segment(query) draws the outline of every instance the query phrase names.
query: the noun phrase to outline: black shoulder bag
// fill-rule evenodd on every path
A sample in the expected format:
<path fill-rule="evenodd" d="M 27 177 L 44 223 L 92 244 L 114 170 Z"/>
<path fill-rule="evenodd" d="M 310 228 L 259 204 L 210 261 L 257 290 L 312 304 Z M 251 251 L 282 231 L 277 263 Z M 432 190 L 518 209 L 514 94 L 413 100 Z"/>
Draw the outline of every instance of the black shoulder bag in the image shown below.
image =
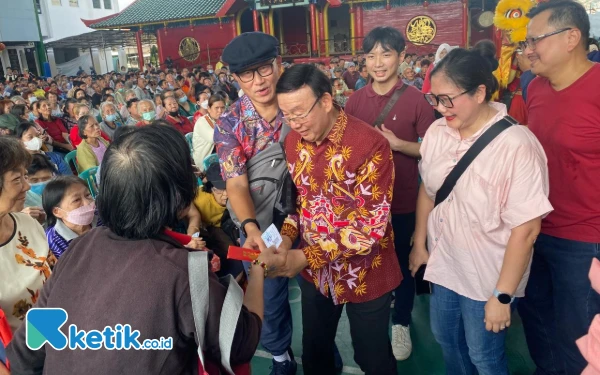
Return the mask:
<path fill-rule="evenodd" d="M 407 84 L 403 84 L 399 89 L 395 90 L 391 97 L 386 104 L 383 110 L 378 116 L 375 120 L 373 124 L 374 127 L 380 128 L 388 114 L 407 88 L 408 86 Z"/>
<path fill-rule="evenodd" d="M 493 125 L 481 135 L 458 162 L 445 179 L 442 185 L 436 194 L 434 208 L 447 199 L 459 179 L 473 161 L 489 143 L 505 130 L 519 123 L 514 119 L 507 115 Z M 431 293 L 431 287 L 429 282 L 423 279 L 426 266 L 424 263 L 419 269 L 415 275 L 415 285 L 417 295 Z"/>

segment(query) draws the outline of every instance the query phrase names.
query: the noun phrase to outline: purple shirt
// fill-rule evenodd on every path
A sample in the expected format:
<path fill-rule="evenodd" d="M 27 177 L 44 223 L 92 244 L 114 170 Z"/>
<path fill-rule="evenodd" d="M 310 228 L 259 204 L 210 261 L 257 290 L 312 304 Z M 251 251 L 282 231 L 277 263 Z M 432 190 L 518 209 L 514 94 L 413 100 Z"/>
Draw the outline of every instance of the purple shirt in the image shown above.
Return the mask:
<path fill-rule="evenodd" d="M 98 140 L 98 144 L 99 144 L 97 148 L 90 144 L 90 146 L 92 150 L 96 156 L 98 161 L 98 165 L 100 165 L 101 164 L 105 153 L 107 149 L 105 144 L 102 141 Z"/>

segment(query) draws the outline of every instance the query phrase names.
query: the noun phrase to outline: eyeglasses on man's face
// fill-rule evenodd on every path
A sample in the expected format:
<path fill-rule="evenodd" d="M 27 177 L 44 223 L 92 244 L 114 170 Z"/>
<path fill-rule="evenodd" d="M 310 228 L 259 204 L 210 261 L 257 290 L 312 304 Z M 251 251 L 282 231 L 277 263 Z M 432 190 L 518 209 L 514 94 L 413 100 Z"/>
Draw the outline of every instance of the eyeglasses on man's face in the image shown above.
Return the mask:
<path fill-rule="evenodd" d="M 445 94 L 437 95 L 430 93 L 424 94 L 425 98 L 429 104 L 433 106 L 433 107 L 437 107 L 440 102 L 444 107 L 449 108 L 454 108 L 453 100 L 473 90 L 467 90 L 463 92 L 452 97 Z"/>
<path fill-rule="evenodd" d="M 288 122 L 288 124 L 294 124 L 301 125 L 307 122 L 308 121 L 308 117 L 314 108 L 321 98 L 322 97 L 318 97 L 306 114 L 300 116 L 292 117 L 288 117 L 284 116 L 284 120 Z"/>
<path fill-rule="evenodd" d="M 540 35 L 536 37 L 532 37 L 528 38 L 524 41 L 519 42 L 519 46 L 523 51 L 528 47 L 534 50 L 536 47 L 537 42 L 538 42 L 548 37 L 559 34 L 566 31 L 574 29 L 570 27 L 567 28 L 564 28 L 548 33 Z"/>
<path fill-rule="evenodd" d="M 237 74 L 241 81 L 245 83 L 249 83 L 249 82 L 253 81 L 256 72 L 262 77 L 267 77 L 273 74 L 274 68 L 273 64 L 276 59 L 272 59 L 269 63 L 262 65 L 257 68 L 244 71 Z"/>

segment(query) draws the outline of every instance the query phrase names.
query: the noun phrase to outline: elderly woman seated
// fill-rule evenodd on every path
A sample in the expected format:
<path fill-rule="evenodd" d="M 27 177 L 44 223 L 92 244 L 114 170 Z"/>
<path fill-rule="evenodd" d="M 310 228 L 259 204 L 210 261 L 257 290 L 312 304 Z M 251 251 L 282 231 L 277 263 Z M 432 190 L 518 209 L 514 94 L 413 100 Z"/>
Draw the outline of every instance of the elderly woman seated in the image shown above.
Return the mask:
<path fill-rule="evenodd" d="M 84 171 L 90 168 L 99 166 L 109 145 L 109 142 L 102 138 L 100 126 L 95 118 L 91 115 L 84 115 L 78 120 L 79 134 L 80 138 L 84 140 L 77 147 L 77 162 L 81 171 Z"/>
<path fill-rule="evenodd" d="M 38 300 L 42 287 L 51 274 L 51 268 L 56 260 L 49 250 L 43 228 L 37 221 L 27 214 L 19 213 L 23 208 L 27 192 L 30 188 L 27 178 L 27 167 L 30 163 L 32 157 L 18 140 L 10 137 L 0 137 L 0 309 L 7 313 L 8 322 L 13 332 L 22 325 L 27 312 Z M 13 369 L 13 373 L 19 373 L 17 369 Z"/>
<path fill-rule="evenodd" d="M 210 362 L 237 365 L 251 360 L 259 342 L 263 312 L 263 288 L 266 268 L 282 266 L 272 249 L 263 250 L 252 270 L 242 306 L 241 296 L 227 293 L 227 289 L 212 272 L 188 268 L 188 250 L 173 237 L 165 234 L 165 229 L 184 215 L 196 195 L 197 184 L 188 147 L 184 137 L 170 126 L 146 126 L 135 130 L 117 139 L 107 152 L 103 165 L 99 199 L 97 203 L 99 214 L 105 226 L 96 228 L 74 241 L 60 259 L 61 264 L 43 289 L 36 307 L 60 307 L 69 312 L 69 323 L 95 330 L 126 323 L 141 333 L 138 340 L 172 338 L 171 350 L 124 350 L 116 352 L 109 350 L 57 350 L 35 351 L 27 348 L 25 327 L 18 330 L 6 351 L 14 373 L 32 373 L 42 368 L 49 374 L 94 374 L 100 369 L 106 374 L 150 374 L 159 372 L 167 374 L 195 374 L 199 372 L 197 348 L 201 340 L 204 344 L 204 358 Z M 208 307 L 207 317 L 197 325 L 204 333 L 199 341 L 193 314 L 189 275 L 207 279 L 208 298 L 193 308 Z M 221 317 L 226 295 L 228 300 L 233 299 L 239 307 L 228 317 Z M 226 328 L 233 328 L 230 337 L 221 332 Z M 230 280 L 230 288 L 237 288 Z M 68 328 L 65 324 L 62 329 L 65 333 Z"/>
<path fill-rule="evenodd" d="M 143 99 L 137 103 L 137 112 L 141 118 L 141 121 L 134 125 L 138 127 L 149 125 L 157 118 L 156 109 L 155 103 L 149 99 Z"/>
<path fill-rule="evenodd" d="M 42 151 L 45 138 L 37 129 L 33 122 L 22 122 L 16 129 L 16 137 L 21 140 L 26 149 L 32 154 L 43 154 L 54 163 L 59 174 L 64 175 L 72 175 L 72 171 L 65 162 L 63 156 L 59 153 Z"/>
<path fill-rule="evenodd" d="M 101 104 L 101 111 L 103 120 L 100 126 L 101 130 L 112 140 L 115 131 L 118 127 L 123 126 L 123 122 L 118 112 L 116 107 L 113 103 L 109 102 L 105 102 Z"/>
<path fill-rule="evenodd" d="M 83 180 L 75 176 L 65 176 L 56 178 L 48 183 L 43 192 L 43 206 L 47 219 L 48 228 L 46 232 L 49 246 L 54 255 L 58 258 L 66 251 L 71 241 L 92 229 L 92 225 L 95 213 L 95 202 L 91 195 L 87 185 Z"/>

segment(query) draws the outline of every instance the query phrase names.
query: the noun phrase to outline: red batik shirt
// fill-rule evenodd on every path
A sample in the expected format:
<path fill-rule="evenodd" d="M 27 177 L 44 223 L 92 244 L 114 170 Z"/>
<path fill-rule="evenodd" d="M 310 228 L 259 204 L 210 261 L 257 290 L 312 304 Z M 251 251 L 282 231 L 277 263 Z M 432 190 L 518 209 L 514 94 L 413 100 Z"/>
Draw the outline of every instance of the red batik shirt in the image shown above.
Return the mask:
<path fill-rule="evenodd" d="M 287 217 L 281 232 L 294 240 L 299 234 L 301 238 L 300 247 L 307 259 L 309 266 L 302 274 L 308 281 L 312 280 L 323 295 L 332 297 L 335 304 L 368 302 L 396 288 L 403 279 L 395 252 L 390 211 L 393 191 L 394 167 L 391 150 L 388 141 L 369 125 L 354 117 L 346 115 L 341 109 L 337 121 L 325 140 L 320 144 L 304 141 L 298 133 L 292 132 L 285 138 L 285 148 L 289 169 L 298 190 L 298 214 Z"/>

